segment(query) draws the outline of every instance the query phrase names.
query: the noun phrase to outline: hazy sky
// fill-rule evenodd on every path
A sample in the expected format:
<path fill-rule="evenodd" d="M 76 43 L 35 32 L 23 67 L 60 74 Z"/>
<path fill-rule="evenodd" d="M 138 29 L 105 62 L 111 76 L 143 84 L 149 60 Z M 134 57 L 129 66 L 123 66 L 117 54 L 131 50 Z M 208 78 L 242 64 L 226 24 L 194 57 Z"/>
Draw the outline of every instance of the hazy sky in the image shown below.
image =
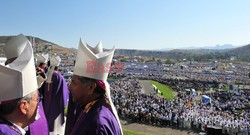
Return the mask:
<path fill-rule="evenodd" d="M 61 45 L 67 47 L 71 47 L 78 48 L 80 36 L 86 42 L 93 46 L 102 41 L 104 48 L 111 48 L 116 45 L 116 48 L 145 49 L 177 48 L 195 46 L 199 47 L 204 46 L 214 46 L 218 44 L 225 44 L 242 45 L 250 43 L 250 0 L 98 0 L 31 0 L 2 0 L 0 4 L 1 19 L 0 24 L 0 35 L 16 35 L 20 33 L 27 35 L 35 36 Z"/>

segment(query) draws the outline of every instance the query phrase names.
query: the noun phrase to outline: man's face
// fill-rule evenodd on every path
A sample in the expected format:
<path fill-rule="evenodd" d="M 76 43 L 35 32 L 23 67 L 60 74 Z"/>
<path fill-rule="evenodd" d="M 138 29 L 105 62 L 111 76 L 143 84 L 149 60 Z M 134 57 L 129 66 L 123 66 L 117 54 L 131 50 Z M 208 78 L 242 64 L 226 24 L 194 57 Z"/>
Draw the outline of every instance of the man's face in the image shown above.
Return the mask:
<path fill-rule="evenodd" d="M 46 65 L 47 64 L 43 63 L 42 64 L 41 63 L 39 67 L 43 69 L 43 71 L 46 67 Z"/>
<path fill-rule="evenodd" d="M 29 122 L 30 123 L 34 122 L 36 120 L 36 116 L 39 114 L 37 114 L 38 110 L 38 104 L 40 100 L 40 97 L 38 92 L 36 92 L 33 96 L 31 100 L 29 100 L 27 104 L 28 107 L 27 111 L 27 115 L 26 116 Z"/>
<path fill-rule="evenodd" d="M 78 76 L 77 75 L 73 75 L 71 83 L 69 87 L 70 92 L 72 93 L 73 101 L 76 102 L 85 104 L 87 102 L 91 95 L 89 84 L 90 83 L 83 83 L 80 81 Z"/>

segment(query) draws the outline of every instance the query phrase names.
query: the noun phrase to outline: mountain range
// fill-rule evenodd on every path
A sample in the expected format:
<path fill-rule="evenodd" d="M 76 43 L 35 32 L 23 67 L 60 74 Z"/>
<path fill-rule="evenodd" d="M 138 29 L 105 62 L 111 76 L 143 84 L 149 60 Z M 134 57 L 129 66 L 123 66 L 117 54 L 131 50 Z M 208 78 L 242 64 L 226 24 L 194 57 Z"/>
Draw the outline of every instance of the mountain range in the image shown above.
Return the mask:
<path fill-rule="evenodd" d="M 163 49 L 159 50 L 146 50 L 126 49 L 116 49 L 115 54 L 115 55 L 136 56 L 148 57 L 163 58 L 170 58 L 174 59 L 185 58 L 189 58 L 193 59 L 194 58 L 198 58 L 198 59 L 202 58 L 207 59 L 205 58 L 224 59 L 228 59 L 232 56 L 236 56 L 239 60 L 250 61 L 250 44 L 244 46 L 238 47 L 234 46 L 230 44 L 226 44 L 222 45 L 218 45 L 210 47 L 194 48 L 193 47 L 187 48 L 178 49 L 166 50 Z M 51 44 L 53 47 L 52 52 L 57 54 L 61 53 L 68 54 L 75 54 L 77 50 L 74 48 L 67 48 L 46 40 L 35 37 L 35 42 L 35 45 L 39 45 L 38 46 L 46 44 Z M 0 36 L 0 45 L 5 43 L 13 36 Z M 34 38 L 34 37 L 30 36 L 27 36 L 28 39 L 30 39 Z"/>
<path fill-rule="evenodd" d="M 227 44 L 219 45 L 220 44 L 213 46 L 196 47 L 188 47 L 174 48 L 170 48 L 158 49 L 158 51 L 168 51 L 176 49 L 183 50 L 188 50 L 201 49 L 216 50 L 229 49 L 236 48 L 238 47 L 231 44 Z"/>

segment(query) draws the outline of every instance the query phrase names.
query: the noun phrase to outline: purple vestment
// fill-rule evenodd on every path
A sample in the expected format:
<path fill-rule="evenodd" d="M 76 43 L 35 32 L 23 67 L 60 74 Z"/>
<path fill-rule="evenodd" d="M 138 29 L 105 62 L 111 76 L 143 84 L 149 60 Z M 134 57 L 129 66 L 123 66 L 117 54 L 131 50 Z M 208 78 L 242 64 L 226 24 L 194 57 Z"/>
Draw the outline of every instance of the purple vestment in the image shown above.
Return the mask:
<path fill-rule="evenodd" d="M 67 117 L 65 131 L 65 135 L 70 135 L 70 134 L 75 123 L 78 117 L 82 110 L 80 107 L 81 106 L 77 103 L 74 103 L 73 100 L 71 93 L 70 95 L 68 105 Z"/>
<path fill-rule="evenodd" d="M 40 116 L 40 118 L 31 124 L 29 126 L 30 135 L 48 135 L 49 133 L 48 128 L 47 121 L 45 116 L 43 106 L 41 101 L 39 104 L 39 110 L 38 112 Z"/>
<path fill-rule="evenodd" d="M 58 72 L 54 72 L 52 76 L 52 83 L 47 83 L 45 82 L 41 89 L 41 93 L 42 92 L 44 97 L 43 99 L 44 111 L 48 122 L 49 130 L 50 132 L 54 131 L 54 122 L 57 117 L 61 114 L 62 124 L 65 122 L 64 117 L 64 108 L 66 107 L 69 96 L 69 92 L 67 84 L 63 76 Z"/>
<path fill-rule="evenodd" d="M 104 97 L 102 97 L 93 105 L 87 113 L 86 113 L 82 111 L 77 120 L 70 134 L 71 135 L 121 135 L 121 130 L 117 121 L 113 113 L 112 112 L 110 105 L 106 102 L 106 98 Z"/>
<path fill-rule="evenodd" d="M 0 135 L 20 135 L 21 133 L 21 131 L 15 126 L 13 124 L 2 118 L 0 118 Z"/>

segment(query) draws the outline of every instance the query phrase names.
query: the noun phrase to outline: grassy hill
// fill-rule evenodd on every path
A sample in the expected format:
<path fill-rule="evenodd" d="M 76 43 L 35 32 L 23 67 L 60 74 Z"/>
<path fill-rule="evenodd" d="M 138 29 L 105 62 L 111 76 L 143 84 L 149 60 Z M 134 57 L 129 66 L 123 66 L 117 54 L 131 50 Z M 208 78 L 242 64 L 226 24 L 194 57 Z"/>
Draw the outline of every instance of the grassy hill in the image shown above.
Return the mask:
<path fill-rule="evenodd" d="M 237 57 L 241 60 L 246 61 L 250 61 L 250 44 L 249 44 L 245 46 L 244 46 L 229 50 L 227 53 L 232 56 L 236 56 Z"/>
<path fill-rule="evenodd" d="M 32 40 L 34 37 L 35 39 L 35 45 L 38 46 L 49 44 L 53 45 L 52 46 L 52 53 L 53 53 L 62 54 L 60 53 L 67 54 L 72 54 L 76 53 L 77 50 L 76 49 L 63 47 L 59 45 L 49 41 L 43 39 L 37 38 L 39 37 L 26 36 L 31 42 L 32 43 L 31 39 Z M 4 44 L 10 40 L 13 36 L 0 36 L 0 45 L 3 44 Z"/>

